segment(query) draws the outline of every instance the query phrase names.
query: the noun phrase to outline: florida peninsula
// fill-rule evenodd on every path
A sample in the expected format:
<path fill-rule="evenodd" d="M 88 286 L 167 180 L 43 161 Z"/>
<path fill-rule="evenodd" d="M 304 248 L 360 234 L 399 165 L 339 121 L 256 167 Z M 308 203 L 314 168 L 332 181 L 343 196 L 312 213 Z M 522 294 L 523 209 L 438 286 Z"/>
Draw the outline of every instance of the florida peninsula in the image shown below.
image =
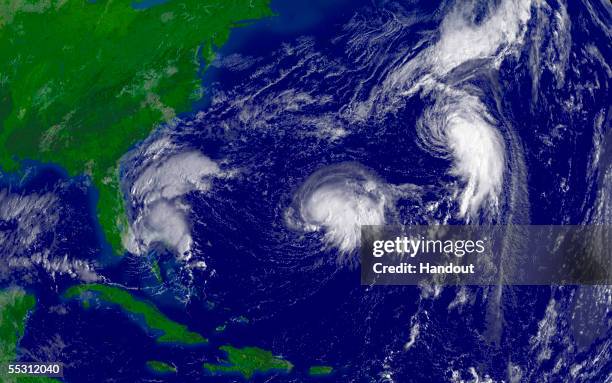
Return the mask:
<path fill-rule="evenodd" d="M 70 176 L 85 175 L 90 177 L 98 193 L 97 215 L 106 239 L 117 254 L 123 251 L 121 239 L 128 225 L 120 183 L 119 166 L 121 157 L 159 125 L 173 120 L 177 114 L 190 111 L 194 102 L 202 98 L 201 72 L 214 56 L 214 50 L 226 43 L 231 29 L 247 22 L 272 15 L 268 0 L 146 0 L 142 1 L 112 0 L 8 0 L 0 3 L 0 134 L 0 171 L 18 172 L 26 160 L 57 165 L 65 169 Z"/>

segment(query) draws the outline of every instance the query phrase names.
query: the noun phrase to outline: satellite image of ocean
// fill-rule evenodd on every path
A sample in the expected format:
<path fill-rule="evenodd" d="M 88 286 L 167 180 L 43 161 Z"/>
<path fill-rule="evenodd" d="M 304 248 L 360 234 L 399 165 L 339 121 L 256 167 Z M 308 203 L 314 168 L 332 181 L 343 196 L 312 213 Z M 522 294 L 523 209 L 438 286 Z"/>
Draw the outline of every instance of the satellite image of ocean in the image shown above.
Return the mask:
<path fill-rule="evenodd" d="M 449 382 L 453 383 L 612 382 L 612 286 L 608 284 L 494 285 L 449 285 L 426 283 L 412 286 L 361 284 L 359 252 L 363 225 L 475 225 L 500 227 L 510 248 L 521 240 L 520 225 L 579 225 L 599 228 L 608 263 L 612 262 L 612 128 L 611 124 L 612 4 L 605 0 L 92 0 L 3 0 L 0 4 L 0 382 L 128 382 Z"/>

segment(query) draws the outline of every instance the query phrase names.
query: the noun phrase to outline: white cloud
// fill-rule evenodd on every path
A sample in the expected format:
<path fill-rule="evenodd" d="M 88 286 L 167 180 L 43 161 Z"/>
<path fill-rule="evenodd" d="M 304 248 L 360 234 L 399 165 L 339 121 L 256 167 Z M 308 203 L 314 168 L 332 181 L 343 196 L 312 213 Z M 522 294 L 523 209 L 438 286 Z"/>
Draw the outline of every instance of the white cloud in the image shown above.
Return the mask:
<path fill-rule="evenodd" d="M 221 175 L 221 171 L 217 164 L 199 152 L 193 151 L 168 154 L 175 148 L 167 142 L 153 142 L 144 154 L 150 163 L 132 184 L 131 195 L 135 205 L 133 220 L 129 232 L 124 238 L 124 244 L 129 251 L 136 254 L 142 254 L 148 251 L 153 243 L 162 243 L 177 253 L 180 258 L 187 261 L 191 258 L 193 243 L 188 217 L 189 207 L 182 199 L 184 195 L 193 191 L 207 191 L 210 187 L 211 178 Z"/>
<path fill-rule="evenodd" d="M 459 192 L 459 216 L 476 215 L 486 201 L 491 208 L 497 205 L 502 188 L 506 157 L 505 146 L 496 121 L 478 93 L 464 84 L 465 77 L 450 75 L 452 71 L 474 60 L 482 60 L 477 66 L 497 68 L 504 58 L 518 51 L 525 37 L 527 23 L 531 16 L 532 0 L 503 0 L 498 5 L 489 7 L 483 21 L 475 22 L 476 2 L 458 4 L 444 19 L 440 28 L 440 36 L 436 43 L 420 52 L 415 58 L 405 60 L 400 66 L 390 71 L 377 92 L 373 92 L 374 100 L 368 100 L 362 107 L 377 104 L 376 110 L 387 113 L 398 104 L 392 99 L 399 96 L 409 97 L 419 93 L 436 101 L 426 109 L 418 122 L 418 133 L 425 146 L 435 154 L 454 161 L 449 173 L 461 180 L 463 190 Z"/>
<path fill-rule="evenodd" d="M 354 163 L 347 163 L 326 167 L 316 172 L 307 179 L 294 198 L 294 204 L 287 212 L 287 219 L 290 226 L 306 231 L 324 231 L 324 239 L 327 244 L 340 250 L 340 254 L 346 254 L 354 250 L 359 245 L 361 225 L 381 225 L 385 223 L 386 210 L 393 207 L 392 194 L 389 187 L 379 181 L 375 176 L 359 165 Z"/>

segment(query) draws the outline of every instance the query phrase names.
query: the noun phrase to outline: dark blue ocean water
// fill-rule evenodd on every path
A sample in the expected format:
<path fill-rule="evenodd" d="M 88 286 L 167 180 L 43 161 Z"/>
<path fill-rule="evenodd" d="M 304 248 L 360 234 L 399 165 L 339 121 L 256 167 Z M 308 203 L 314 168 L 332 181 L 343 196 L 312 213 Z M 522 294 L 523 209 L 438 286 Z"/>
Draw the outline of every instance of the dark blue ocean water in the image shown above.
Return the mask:
<path fill-rule="evenodd" d="M 429 99 L 410 99 L 399 114 L 357 131 L 338 143 L 292 134 L 294 120 L 286 117 L 276 130 L 239 129 L 236 135 L 221 134 L 224 123 L 234 119 L 215 109 L 194 126 L 195 114 L 211 107 L 210 91 L 173 131 L 174 138 L 216 160 L 227 160 L 226 167 L 244 169 L 240 177 L 213 183 L 213 193 L 187 195 L 194 240 L 207 269 L 190 274 L 162 248 L 146 257 L 127 256 L 115 259 L 109 256 L 95 220 L 95 194 L 85 177 L 69 178 L 57 168 L 29 164 L 26 177 L 3 175 L 1 187 L 20 194 L 55 192 L 67 208 L 62 211 L 61 223 L 38 246 L 43 247 L 59 238 L 63 244 L 56 250 L 72 258 L 92 261 L 107 281 L 131 288 L 134 295 L 154 302 L 166 315 L 211 339 L 209 346 L 158 345 L 138 321 L 111 307 L 84 310 L 78 302 L 65 302 L 59 295 L 76 281 L 68 276 L 51 277 L 42 269 L 24 278 L 20 273 L 3 284 L 19 283 L 36 295 L 38 303 L 20 345 L 20 360 L 59 361 L 65 363 L 65 382 L 232 382 L 241 378 L 207 376 L 200 366 L 224 357 L 217 349 L 220 345 L 255 346 L 273 351 L 296 365 L 291 375 L 257 375 L 252 381 L 309 381 L 307 370 L 310 365 L 331 365 L 336 371 L 327 381 L 350 382 L 436 382 L 452 380 L 452 371 L 459 371 L 459 378 L 469 379 L 472 367 L 498 381 L 508 378 L 513 365 L 521 368 L 524 381 L 538 381 L 535 374 L 550 373 L 555 367 L 555 357 L 565 350 L 573 337 L 569 322 L 556 327 L 549 343 L 551 358 L 535 362 L 531 343 L 552 296 L 560 303 L 556 310 L 569 318 L 572 308 L 567 301 L 574 289 L 468 287 L 471 304 L 460 310 L 448 310 L 458 290 L 445 288 L 436 299 L 424 299 L 416 287 L 360 287 L 358 265 L 339 265 L 335 250 L 322 248 L 319 233 L 299 233 L 286 227 L 283 214 L 297 189 L 309 175 L 323 166 L 343 162 L 359 162 L 390 183 L 436 184 L 448 179 L 449 160 L 436 157 L 417 147 L 412 127 Z M 530 205 L 523 206 L 516 223 L 555 224 L 583 224 L 586 207 L 594 203 L 597 190 L 585 181 L 593 150 L 593 122 L 606 103 L 608 73 L 601 66 L 570 72 L 561 88 L 546 70 L 540 78 L 540 102 L 533 108 L 532 81 L 526 50 L 518 57 L 505 60 L 495 81 L 502 91 L 500 120 L 507 121 L 523 145 L 521 154 L 528 169 L 526 188 Z M 318 51 L 345 64 L 350 58 L 340 41 L 346 22 L 357 15 L 368 17 L 392 14 L 399 8 L 391 2 L 353 1 L 298 1 L 272 3 L 278 16 L 234 30 L 228 43 L 218 52 L 222 57 L 236 53 L 257 59 L 256 69 L 274 63 L 280 46 L 308 36 Z M 419 18 L 410 31 L 390 43 L 389 50 L 415 42 L 420 34 L 437 28 L 448 3 L 416 2 L 408 8 Z M 607 58 L 611 57 L 606 34 L 591 25 L 583 3 L 569 2 L 568 12 L 576 22 L 571 31 L 573 48 L 588 44 L 599 47 Z M 249 70 L 235 71 L 212 65 L 203 75 L 204 88 L 220 92 L 263 81 Z M 550 382 L 568 374 L 571 363 L 587 362 L 610 334 L 609 326 L 590 343 L 574 351 L 573 360 L 561 366 Z M 578 84 L 593 82 L 596 77 L 606 84 L 580 100 L 580 112 L 568 113 L 563 103 L 572 97 Z M 145 368 L 146 360 L 167 360 L 178 367 L 178 375 L 158 377 Z M 338 94 L 326 110 L 313 109 L 311 113 L 333 113 L 349 96 Z M 323 75 L 315 78 L 320 88 L 332 94 L 338 83 Z M 164 282 L 160 285 L 149 270 L 151 260 L 159 261 Z M 414 201 L 400 200 L 399 215 L 409 217 Z M 300 72 L 287 77 L 286 88 L 300 88 Z M 420 331 L 413 346 L 405 350 L 415 323 Z M 579 66 L 583 59 L 576 53 L 570 59 L 570 67 Z M 11 230 L 13 222 L 0 222 L 0 230 Z M 556 129 L 552 146 L 543 139 Z M 556 187 L 561 177 L 571 192 Z M 282 65 L 287 67 L 301 57 L 289 57 Z M 222 323 L 228 326 L 222 333 L 214 330 Z"/>

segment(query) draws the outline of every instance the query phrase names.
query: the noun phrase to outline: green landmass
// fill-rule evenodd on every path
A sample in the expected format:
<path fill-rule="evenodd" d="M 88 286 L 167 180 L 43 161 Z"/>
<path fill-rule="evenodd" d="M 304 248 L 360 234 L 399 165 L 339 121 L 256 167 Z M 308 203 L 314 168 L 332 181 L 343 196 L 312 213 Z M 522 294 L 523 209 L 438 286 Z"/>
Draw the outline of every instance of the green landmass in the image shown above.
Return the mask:
<path fill-rule="evenodd" d="M 163 282 L 162 274 L 161 273 L 161 269 L 158 261 L 156 260 L 154 260 L 152 261 L 151 270 L 155 277 L 158 282 Z"/>
<path fill-rule="evenodd" d="M 194 101 L 200 99 L 203 92 L 198 74 L 202 63 L 210 62 L 215 48 L 222 45 L 228 38 L 231 28 L 238 26 L 240 21 L 257 19 L 271 15 L 268 0 L 172 0 L 146 8 L 142 2 L 103 0 L 7 0 L 0 2 L 0 132 L 0 170 L 18 171 L 22 160 L 27 159 L 61 165 L 71 175 L 88 174 L 98 191 L 97 215 L 107 240 L 117 254 L 123 249 L 121 238 L 127 228 L 123 197 L 119 185 L 118 161 L 133 145 L 142 140 L 160 123 L 171 121 L 177 114 L 189 110 Z"/>
<path fill-rule="evenodd" d="M 218 326 L 215 328 L 216 333 L 217 332 L 221 332 L 225 331 L 227 326 L 226 324 L 223 324 Z"/>
<path fill-rule="evenodd" d="M 227 360 L 221 364 L 213 364 L 205 363 L 204 368 L 212 374 L 241 374 L 244 378 L 249 379 L 256 373 L 279 372 L 290 372 L 293 366 L 291 362 L 275 357 L 271 352 L 255 347 L 235 348 L 227 345 L 219 348 L 227 354 Z"/>
<path fill-rule="evenodd" d="M 32 311 L 35 306 L 36 301 L 33 295 L 27 294 L 22 290 L 17 288 L 11 288 L 0 291 L 0 381 L 4 383 L 60 383 L 54 379 L 43 377 L 16 377 L 7 373 L 7 364 L 15 362 L 18 341 L 23 337 L 28 313 Z"/>
<path fill-rule="evenodd" d="M 25 324 L 28 313 L 35 307 L 35 300 L 34 296 L 27 294 L 22 290 L 14 288 L 0 291 L 0 365 L 2 366 L 0 372 L 0 382 L 14 378 L 8 375 L 7 376 L 6 365 L 15 361 L 17 344 L 19 340 L 24 334 Z"/>
<path fill-rule="evenodd" d="M 147 367 L 153 371 L 159 373 L 172 373 L 176 372 L 176 368 L 173 366 L 164 362 L 158 361 L 153 361 L 147 361 Z"/>
<path fill-rule="evenodd" d="M 104 302 L 118 306 L 130 314 L 143 318 L 147 327 L 160 334 L 156 336 L 157 342 L 166 343 L 199 344 L 207 343 L 207 340 L 199 334 L 188 330 L 187 327 L 171 320 L 162 313 L 151 303 L 135 298 L 128 292 L 120 288 L 98 284 L 87 284 L 70 287 L 64 294 L 64 297 L 68 299 L 79 297 L 85 302 L 94 297 L 99 299 Z"/>
<path fill-rule="evenodd" d="M 319 376 L 328 375 L 332 373 L 333 372 L 333 368 L 329 366 L 312 366 L 311 368 L 310 366 L 308 373 L 312 376 Z"/>

